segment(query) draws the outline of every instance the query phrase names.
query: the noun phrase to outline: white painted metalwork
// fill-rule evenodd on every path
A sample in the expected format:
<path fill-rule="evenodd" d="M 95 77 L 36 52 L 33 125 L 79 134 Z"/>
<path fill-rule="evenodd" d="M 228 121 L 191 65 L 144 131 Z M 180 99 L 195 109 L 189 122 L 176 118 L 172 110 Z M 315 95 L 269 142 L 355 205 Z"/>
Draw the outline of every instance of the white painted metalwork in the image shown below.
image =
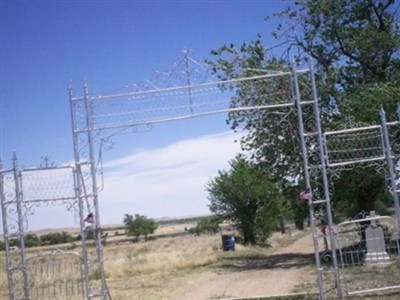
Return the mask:
<path fill-rule="evenodd" d="M 90 97 L 90 102 L 92 113 L 92 130 L 96 131 L 106 129 L 123 128 L 140 125 L 167 122 L 241 110 L 267 109 L 292 106 L 290 91 L 283 95 L 276 85 L 276 80 L 281 80 L 290 86 L 290 73 L 282 72 L 272 75 L 266 75 L 223 81 L 205 83 L 197 85 L 177 87 L 113 95 L 103 95 Z M 255 92 L 239 96 L 246 97 L 251 105 L 237 107 L 234 100 L 238 96 L 239 92 L 244 87 Z M 78 105 L 83 105 L 83 97 L 71 97 L 71 101 L 78 109 Z M 77 125 L 76 132 L 83 132 L 89 128 Z M 308 72 L 306 70 L 302 70 L 298 73 Z M 256 88 L 265 85 L 264 89 Z"/>
<path fill-rule="evenodd" d="M 235 116 L 246 116 L 256 113 L 275 122 L 274 126 L 281 128 L 290 123 L 289 117 L 297 117 L 306 186 L 312 192 L 312 198 L 308 200 L 318 280 L 319 296 L 321 300 L 334 295 L 340 299 L 346 294 L 368 292 L 369 290 L 349 292 L 347 280 L 345 284 L 346 291 L 342 290 L 343 281 L 339 268 L 338 250 L 343 250 L 338 243 L 332 216 L 331 199 L 333 193 L 331 177 L 346 168 L 359 164 L 369 166 L 386 167 L 389 171 L 390 188 L 394 195 L 397 219 L 396 223 L 397 229 L 399 219 L 398 190 L 391 147 L 393 143 L 389 127 L 398 126 L 398 122 L 387 122 L 382 110 L 381 115 L 381 125 L 351 127 L 325 133 L 321 125 L 319 103 L 312 65 L 307 70 L 297 70 L 294 66 L 291 72 L 275 72 L 271 74 L 227 80 L 217 80 L 212 78 L 206 67 L 190 58 L 185 50 L 184 58 L 169 71 L 157 73 L 153 79 L 137 84 L 133 84 L 103 95 L 91 95 L 86 82 L 83 87 L 83 96 L 76 96 L 72 86 L 69 91 L 75 166 L 58 172 L 71 172 L 73 178 L 60 184 L 57 176 L 43 177 L 39 180 L 30 177 L 32 173 L 53 172 L 46 161 L 44 169 L 18 171 L 16 156 L 12 170 L 0 170 L 0 191 L 6 248 L 6 260 L 10 300 L 29 299 L 29 278 L 24 243 L 24 221 L 27 215 L 24 210 L 30 206 L 36 208 L 40 203 L 49 201 L 72 208 L 78 206 L 79 220 L 82 239 L 83 289 L 86 299 L 111 299 L 105 278 L 100 218 L 98 177 L 102 175 L 101 164 L 102 149 L 110 145 L 110 139 L 128 128 L 136 129 L 158 123 L 187 119 L 221 113 L 229 113 Z M 7 239 L 14 235 L 20 239 L 21 247 L 16 259 L 11 254 Z M 89 252 L 87 245 L 87 228 L 94 232 L 96 252 Z M 318 232 L 317 224 L 326 218 L 328 229 L 323 233 Z M 324 251 L 319 250 L 321 238 L 324 242 Z M 41 180 L 49 182 L 50 186 L 41 186 Z M 15 216 L 16 221 L 9 223 L 10 215 Z M 97 284 L 92 283 L 93 278 L 100 278 Z M 90 215 L 90 226 L 85 226 Z M 24 202 L 24 188 L 29 188 L 26 193 Z M 382 286 L 372 290 L 386 289 Z"/>
<path fill-rule="evenodd" d="M 82 243 L 82 251 L 84 266 L 85 287 L 87 299 L 97 298 L 106 299 L 110 297 L 104 276 L 103 251 L 100 237 L 101 227 L 99 209 L 97 178 L 102 172 L 98 167 L 100 157 L 96 157 L 94 153 L 101 153 L 105 142 L 110 142 L 110 137 L 118 134 L 128 128 L 136 128 L 140 126 L 186 119 L 221 113 L 251 113 L 262 110 L 275 114 L 275 118 L 285 120 L 289 114 L 293 114 L 294 104 L 291 87 L 292 81 L 291 72 L 278 72 L 257 76 L 220 81 L 212 80 L 206 67 L 190 58 L 186 52 L 183 60 L 170 71 L 158 73 L 153 80 L 147 80 L 140 84 L 128 85 L 122 88 L 129 91 L 124 92 L 119 89 L 115 92 L 102 95 L 90 95 L 87 83 L 83 88 L 83 96 L 76 96 L 72 86 L 70 90 L 70 100 L 75 159 L 75 167 L 77 174 L 77 192 L 78 190 L 80 224 L 83 238 Z M 96 236 L 96 253 L 90 255 L 87 250 L 84 218 L 89 214 L 95 214 L 94 222 L 92 226 Z M 94 273 L 99 274 L 101 282 L 100 287 L 93 285 L 90 279 Z M 300 76 L 305 75 L 309 70 L 300 70 L 295 72 Z M 242 105 L 238 98 L 246 100 L 247 105 Z M 303 102 L 313 103 L 309 97 Z M 287 90 L 280 88 L 286 86 Z"/>
<path fill-rule="evenodd" d="M 29 275 L 30 300 L 49 300 L 58 299 L 81 300 L 85 298 L 83 283 L 82 259 L 79 253 L 73 252 L 65 252 L 60 250 L 55 252 L 45 252 L 27 258 L 27 271 Z"/>
<path fill-rule="evenodd" d="M 336 176 L 340 176 L 341 171 L 358 165 L 375 168 L 376 170 L 388 172 L 388 188 L 393 194 L 396 216 L 396 220 L 393 224 L 395 229 L 393 237 L 396 241 L 394 260 L 398 259 L 399 254 L 398 241 L 399 214 L 400 210 L 397 192 L 398 181 L 396 177 L 395 163 L 399 158 L 390 147 L 399 148 L 397 139 L 400 121 L 386 122 L 385 112 L 381 110 L 381 125 L 350 124 L 350 127 L 332 131 L 324 131 L 321 125 L 319 106 L 319 100 L 317 94 L 312 65 L 310 65 L 310 69 L 314 117 L 305 121 L 301 120 L 303 115 L 308 116 L 306 112 L 302 111 L 303 106 L 298 105 L 300 139 L 304 161 L 306 186 L 312 193 L 313 197 L 309 201 L 311 223 L 313 232 L 314 247 L 317 266 L 320 299 L 331 298 L 335 297 L 341 299 L 344 295 L 363 294 L 391 289 L 396 289 L 399 282 L 395 279 L 395 284 L 381 279 L 376 289 L 361 289 L 355 290 L 350 288 L 347 271 L 348 267 L 343 264 L 343 257 L 337 258 L 337 251 L 342 249 L 340 243 L 338 250 L 337 234 L 332 216 L 331 199 L 334 192 L 331 180 Z M 301 95 L 294 80 L 296 100 L 301 102 Z M 321 227 L 328 227 L 318 232 L 316 226 L 319 222 Z M 318 249 L 322 239 L 323 250 Z M 339 263 L 343 267 L 339 271 Z M 309 123 L 307 127 L 302 125 Z"/>
<path fill-rule="evenodd" d="M 19 169 L 17 157 L 14 153 L 13 160 L 13 167 L 9 170 L 3 170 L 0 162 L 0 194 L 4 239 L 6 251 L 6 265 L 9 300 L 15 300 L 58 299 L 56 298 L 83 299 L 84 295 L 82 285 L 84 281 L 82 271 L 82 259 L 77 255 L 73 256 L 77 272 L 71 272 L 71 276 L 67 277 L 67 266 L 72 267 L 71 260 L 66 260 L 69 254 L 36 257 L 27 255 L 25 243 L 25 233 L 29 226 L 29 217 L 42 207 L 53 206 L 62 206 L 69 210 L 77 210 L 78 196 L 76 192 L 76 172 L 71 166 L 58 167 L 50 163 L 46 157 L 44 164 L 36 168 L 24 169 Z M 19 242 L 19 247 L 10 247 L 11 240 L 17 238 Z M 56 265 L 57 271 L 53 270 Z"/>
<path fill-rule="evenodd" d="M 328 221 L 331 243 L 332 248 L 330 254 L 332 258 L 332 265 L 329 266 L 327 271 L 333 273 L 334 285 L 333 289 L 336 293 L 338 299 L 342 299 L 342 294 L 338 266 L 338 261 L 336 255 L 336 251 L 333 232 L 333 221 L 329 193 L 327 192 L 329 184 L 327 174 L 327 153 L 325 152 L 324 141 L 321 124 L 319 106 L 313 70 L 311 62 L 310 63 L 311 96 L 313 100 L 313 110 L 314 114 L 311 118 L 308 128 L 314 131 L 310 135 L 310 132 L 305 132 L 302 106 L 297 104 L 299 124 L 299 129 L 304 165 L 304 171 L 306 187 L 311 192 L 312 196 L 308 201 L 310 213 L 310 221 L 312 229 L 312 235 L 317 269 L 319 293 L 319 299 L 325 299 L 326 293 L 324 278 L 324 271 L 326 271 L 322 265 L 324 257 L 321 258 L 318 239 L 320 237 L 317 231 L 317 223 L 318 219 L 316 211 L 316 202 L 321 205 L 322 204 L 326 206 L 326 217 Z M 295 101 L 301 103 L 302 97 L 294 69 L 293 73 L 295 94 Z M 320 194 L 316 193 L 315 188 L 315 184 L 312 179 L 316 177 L 322 178 L 322 186 L 324 193 Z M 314 162 L 309 158 L 313 156 L 319 157 Z M 310 139 L 311 135 L 315 139 L 307 143 L 306 139 Z"/>

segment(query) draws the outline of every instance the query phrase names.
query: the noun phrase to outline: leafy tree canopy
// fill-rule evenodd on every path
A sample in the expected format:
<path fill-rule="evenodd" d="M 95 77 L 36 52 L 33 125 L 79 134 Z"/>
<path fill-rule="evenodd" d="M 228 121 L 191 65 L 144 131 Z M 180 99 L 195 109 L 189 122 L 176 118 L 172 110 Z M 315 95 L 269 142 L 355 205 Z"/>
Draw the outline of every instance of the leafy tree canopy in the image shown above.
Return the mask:
<path fill-rule="evenodd" d="M 318 64 L 320 79 L 318 91 L 326 104 L 332 104 L 333 99 L 339 110 L 341 116 L 351 116 L 358 122 L 378 121 L 377 110 L 382 104 L 387 111 L 394 111 L 396 107 L 394 103 L 400 100 L 399 96 L 392 97 L 400 82 L 400 34 L 399 7 L 394 0 L 370 0 L 364 1 L 342 0 L 320 0 L 316 1 L 300 0 L 286 10 L 276 14 L 282 17 L 286 17 L 286 21 L 279 25 L 274 33 L 275 37 L 284 40 L 287 44 L 287 51 L 297 48 L 299 57 L 305 59 L 310 55 Z M 372 92 L 373 96 L 368 96 Z"/>
<path fill-rule="evenodd" d="M 126 234 L 129 236 L 133 236 L 137 238 L 138 240 L 141 235 L 144 235 L 146 240 L 148 239 L 148 235 L 154 233 L 154 232 L 158 226 L 156 222 L 152 219 L 150 219 L 145 216 L 137 214 L 135 214 L 134 218 L 133 216 L 129 214 L 125 214 L 125 216 L 123 220 L 123 222 L 125 226 Z"/>
<path fill-rule="evenodd" d="M 264 170 L 249 162 L 242 156 L 238 155 L 235 159 L 230 162 L 230 171 L 219 171 L 217 176 L 208 183 L 206 187 L 209 194 L 210 206 L 210 210 L 221 219 L 232 221 L 237 224 L 243 236 L 244 244 L 253 244 L 268 237 L 272 230 L 276 228 L 279 211 L 279 204 L 278 200 L 280 191 L 278 185 L 270 181 Z"/>
<path fill-rule="evenodd" d="M 303 50 L 298 54 L 310 55 L 316 60 L 323 71 L 334 80 L 330 83 L 341 84 L 341 88 L 348 91 L 355 87 L 372 83 L 387 82 L 393 80 L 393 70 L 398 71 L 399 60 L 397 55 L 400 48 L 400 38 L 398 14 L 398 8 L 394 0 L 370 0 L 364 1 L 342 0 L 320 0 L 316 1 L 302 0 L 297 0 L 294 5 L 276 15 L 286 17 L 287 22 L 280 24 L 274 34 L 276 38 L 284 39 L 288 46 L 288 51 L 293 47 Z"/>
<path fill-rule="evenodd" d="M 190 228 L 188 231 L 195 234 L 200 235 L 201 233 L 216 234 L 219 230 L 219 225 L 220 221 L 217 217 L 213 216 L 209 217 L 205 217 L 200 219 L 195 227 Z"/>
<path fill-rule="evenodd" d="M 240 45 L 227 44 L 211 52 L 215 59 L 208 61 L 215 73 L 222 79 L 236 78 L 254 75 L 261 70 L 287 70 L 294 55 L 298 61 L 305 61 L 311 56 L 317 64 L 316 74 L 321 110 L 326 117 L 322 118 L 325 128 L 349 127 L 348 121 L 357 122 L 377 123 L 379 119 L 378 110 L 382 106 L 386 109 L 389 118 L 394 117 L 396 107 L 395 103 L 400 102 L 399 86 L 400 80 L 400 43 L 399 8 L 394 0 L 368 0 L 364 1 L 342 0 L 297 0 L 287 9 L 276 14 L 284 20 L 273 33 L 283 46 L 285 54 L 278 58 L 268 53 L 259 35 L 254 41 Z M 248 130 L 248 134 L 241 140 L 242 147 L 253 151 L 255 160 L 259 163 L 272 168 L 271 174 L 276 178 L 301 180 L 302 170 L 302 160 L 300 155 L 296 111 L 278 111 L 274 113 L 265 111 L 234 112 L 229 115 L 228 123 L 235 129 L 240 126 Z M 384 182 L 380 174 L 371 168 L 358 168 L 341 173 L 340 180 L 335 181 L 335 191 L 350 189 L 340 195 L 348 195 L 339 201 L 353 201 L 357 195 L 356 210 L 369 209 L 382 194 Z M 252 89 L 247 85 L 242 85 L 232 101 L 234 106 L 256 98 L 246 96 L 252 93 L 261 95 L 265 95 L 262 85 Z M 278 88 L 279 94 L 291 96 L 290 84 L 277 80 L 272 84 Z M 266 104 L 272 97 L 258 97 L 257 102 Z M 290 184 L 285 186 L 285 193 L 290 188 Z M 347 206 L 342 203 L 339 207 Z"/>

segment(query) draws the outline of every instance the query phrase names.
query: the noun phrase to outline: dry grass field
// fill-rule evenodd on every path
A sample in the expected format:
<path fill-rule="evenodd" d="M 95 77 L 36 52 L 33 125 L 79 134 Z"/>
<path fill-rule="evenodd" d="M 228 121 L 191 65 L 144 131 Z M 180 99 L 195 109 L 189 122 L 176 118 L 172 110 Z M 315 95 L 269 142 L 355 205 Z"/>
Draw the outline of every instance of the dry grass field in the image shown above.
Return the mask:
<path fill-rule="evenodd" d="M 237 244 L 235 252 L 223 252 L 220 234 L 212 235 L 193 235 L 189 234 L 172 237 L 155 238 L 146 242 L 109 243 L 104 248 L 105 270 L 109 289 L 113 300 L 184 300 L 191 299 L 195 300 L 240 298 L 245 299 L 253 298 L 262 299 L 267 296 L 275 296 L 293 293 L 309 292 L 313 293 L 317 291 L 316 275 L 313 263 L 312 242 L 308 232 L 294 231 L 285 235 L 276 232 L 271 238 L 269 247 L 247 247 Z M 4 255 L 0 253 L 0 299 L 7 299 L 7 286 L 5 270 Z M 185 224 L 161 226 L 153 237 L 164 236 L 169 233 L 184 232 Z M 307 298 L 295 297 L 289 299 L 311 299 L 316 298 L 311 296 Z M 56 300 L 74 300 L 73 296 Z M 27 255 L 37 255 L 30 248 Z M 398 294 L 392 298 L 375 298 L 378 299 L 397 299 Z M 121 232 L 116 236 L 114 231 L 116 241 L 121 237 Z M 110 242 L 114 239 L 110 230 Z M 51 298 L 38 297 L 42 300 Z M 79 252 L 79 247 L 74 250 Z M 94 252 L 94 247 L 89 250 Z"/>
<path fill-rule="evenodd" d="M 8 299 L 6 298 L 7 284 L 6 272 L 5 265 L 5 256 L 4 252 L 1 252 L 0 257 L 0 299 Z"/>
<path fill-rule="evenodd" d="M 115 244 L 111 243 L 104 247 L 104 254 L 107 282 L 113 299 L 121 300 L 150 299 L 185 299 L 194 287 L 200 287 L 204 284 L 208 285 L 207 281 L 214 281 L 218 286 L 218 280 L 230 280 L 227 274 L 232 273 L 230 269 L 242 265 L 247 259 L 264 258 L 277 249 L 289 245 L 294 239 L 298 238 L 298 234 L 284 235 L 276 233 L 271 240 L 271 247 L 267 248 L 253 247 L 246 247 L 236 244 L 236 252 L 223 252 L 220 234 L 212 235 L 193 235 L 189 234 L 180 236 L 159 238 L 146 242 Z M 182 232 L 188 224 L 181 224 L 170 226 L 161 226 L 154 235 Z M 7 291 L 7 286 L 4 262 L 5 258 L 2 254 L 0 260 L 0 291 Z M 223 287 L 224 291 L 210 291 L 212 298 L 224 298 L 232 295 Z M 258 276 L 249 272 L 248 276 Z M 253 290 L 253 295 L 257 295 L 257 290 Z M 120 235 L 114 238 L 119 239 Z M 0 298 L 5 297 L 4 293 Z"/>
<path fill-rule="evenodd" d="M 225 279 L 230 280 L 228 273 L 234 273 L 237 281 L 242 273 L 245 276 L 257 276 L 259 266 L 250 267 L 247 271 L 245 265 L 250 260 L 254 263 L 267 257 L 271 253 L 290 244 L 298 235 L 283 235 L 276 233 L 271 240 L 271 247 L 267 248 L 253 247 L 245 247 L 236 244 L 236 252 L 223 252 L 221 248 L 222 244 L 220 235 L 189 235 L 171 238 L 165 238 L 143 243 L 136 243 L 114 246 L 106 246 L 104 254 L 105 258 L 106 274 L 110 291 L 114 299 L 126 300 L 131 299 L 186 299 L 190 298 L 195 299 L 225 298 L 233 296 L 226 288 L 222 286 L 226 284 Z M 218 286 L 214 290 L 209 292 L 213 295 L 201 295 L 211 283 L 217 286 L 219 281 L 223 290 L 219 291 Z M 257 289 L 249 287 L 253 297 L 259 295 Z M 237 272 L 234 268 L 242 266 L 244 270 Z"/>
<path fill-rule="evenodd" d="M 216 263 L 221 255 L 220 246 L 221 243 L 218 235 L 212 236 L 205 235 L 199 236 L 188 235 L 186 236 L 171 238 L 165 238 L 144 243 L 138 243 L 129 245 L 105 247 L 105 257 L 106 275 L 108 279 L 108 284 L 114 299 L 163 299 L 167 298 L 171 291 L 175 290 L 181 285 L 184 278 L 196 271 Z"/>

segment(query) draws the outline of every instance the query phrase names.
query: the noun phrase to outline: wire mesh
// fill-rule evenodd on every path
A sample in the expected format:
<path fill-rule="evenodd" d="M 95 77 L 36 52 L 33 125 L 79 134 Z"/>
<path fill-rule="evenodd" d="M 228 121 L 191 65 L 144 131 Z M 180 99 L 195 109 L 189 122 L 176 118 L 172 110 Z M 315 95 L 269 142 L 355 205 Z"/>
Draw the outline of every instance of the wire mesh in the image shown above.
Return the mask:
<path fill-rule="evenodd" d="M 268 75 L 218 82 L 169 88 L 160 90 L 142 91 L 125 94 L 92 97 L 93 126 L 95 130 L 110 128 L 132 126 L 140 124 L 147 124 L 195 117 L 237 110 L 256 109 L 278 106 L 292 106 L 292 101 L 290 89 L 290 73 L 280 73 L 272 76 Z"/>
<path fill-rule="evenodd" d="M 38 169 L 21 171 L 21 179 L 23 194 L 23 201 L 36 201 L 53 200 L 53 201 L 65 199 L 76 199 L 75 177 L 73 168 L 66 168 Z"/>
<path fill-rule="evenodd" d="M 385 158 L 382 146 L 382 136 L 379 126 L 370 126 L 372 127 L 357 128 L 350 130 L 346 130 L 333 132 L 329 132 L 324 134 L 328 159 L 328 166 L 331 167 L 373 161 L 382 160 Z"/>

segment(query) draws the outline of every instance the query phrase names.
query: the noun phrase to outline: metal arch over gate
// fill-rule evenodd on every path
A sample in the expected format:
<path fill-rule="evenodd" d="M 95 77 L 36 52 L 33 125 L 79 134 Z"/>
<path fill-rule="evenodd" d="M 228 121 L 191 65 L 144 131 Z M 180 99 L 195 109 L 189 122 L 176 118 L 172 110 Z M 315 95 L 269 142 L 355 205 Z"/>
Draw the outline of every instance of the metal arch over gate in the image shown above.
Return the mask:
<path fill-rule="evenodd" d="M 262 110 L 265 115 L 273 117 L 276 122 L 284 122 L 290 113 L 297 113 L 300 141 L 303 156 L 306 185 L 312 192 L 313 198 L 308 201 L 318 279 L 319 296 L 321 300 L 333 293 L 339 298 L 343 298 L 342 281 L 340 271 L 337 238 L 334 227 L 331 205 L 332 187 L 330 175 L 333 169 L 356 164 L 367 164 L 378 161 L 384 162 L 389 173 L 390 188 L 394 196 L 396 211 L 395 233 L 398 238 L 399 210 L 398 199 L 388 130 L 388 126 L 396 125 L 400 122 L 387 123 L 383 111 L 381 113 L 382 125 L 362 128 L 351 128 L 335 132 L 323 132 L 320 119 L 319 103 L 312 65 L 309 69 L 297 70 L 294 66 L 291 72 L 276 72 L 269 74 L 223 81 L 212 80 L 206 68 L 189 57 L 186 51 L 184 57 L 171 71 L 157 74 L 155 78 L 137 85 L 125 86 L 122 90 L 104 95 L 90 95 L 87 83 L 83 87 L 83 96 L 76 96 L 72 86 L 69 91 L 75 162 L 74 170 L 75 198 L 79 214 L 79 222 L 82 234 L 82 253 L 84 292 L 87 299 L 99 298 L 103 300 L 111 298 L 106 284 L 101 237 L 98 176 L 101 175 L 101 150 L 108 145 L 111 137 L 127 130 L 158 123 L 187 119 L 215 114 L 242 111 L 253 112 Z M 354 153 L 352 148 L 335 150 L 331 139 L 337 134 L 346 134 L 359 131 L 374 129 L 378 129 L 381 152 L 377 155 L 368 153 L 355 158 L 348 154 L 344 160 L 338 153 Z M 22 246 L 19 260 L 15 263 L 11 262 L 11 256 L 7 252 L 7 264 L 9 280 L 10 299 L 29 299 L 29 290 L 26 255 Z M 7 176 L 9 170 L 2 170 L 1 185 L 3 220 L 8 208 L 19 214 L 14 229 L 23 246 L 24 228 L 24 213 L 19 198 L 22 192 L 15 166 L 11 177 L 15 180 L 15 196 L 9 201 L 3 183 L 3 175 Z M 325 236 L 317 231 L 317 223 L 321 205 L 328 222 L 328 232 L 331 248 L 329 265 L 324 264 L 325 253 L 319 249 L 319 241 Z M 85 223 L 90 215 L 97 251 L 89 252 L 86 245 Z M 247 100 L 245 107 L 236 101 L 239 97 Z M 95 277 L 100 278 L 100 284 L 95 284 L 90 280 Z M 18 289 L 14 288 L 14 280 L 19 277 Z M 7 230 L 11 228 L 6 222 L 3 227 Z M 284 92 L 279 86 L 284 86 L 288 89 Z"/>
<path fill-rule="evenodd" d="M 311 62 L 308 69 L 298 70 L 293 66 L 291 72 L 275 72 L 263 75 L 222 81 L 211 80 L 206 68 L 189 57 L 188 52 L 184 52 L 184 58 L 170 71 L 157 74 L 155 78 L 137 85 L 126 86 L 120 91 L 105 95 L 91 96 L 85 82 L 82 97 L 75 96 L 74 91 L 70 88 L 71 113 L 73 122 L 74 147 L 79 189 L 81 197 L 84 190 L 88 201 L 87 209 L 81 205 L 81 219 L 85 215 L 94 212 L 96 216 L 95 221 L 96 232 L 100 233 L 97 180 L 97 161 L 94 155 L 96 147 L 100 148 L 109 142 L 110 137 L 128 129 L 159 123 L 194 118 L 214 114 L 241 111 L 253 112 L 262 110 L 267 116 L 274 116 L 277 122 L 283 122 L 291 112 L 297 112 L 300 141 L 303 157 L 306 186 L 314 195 L 309 201 L 310 218 L 317 271 L 319 294 L 320 299 L 334 295 L 339 299 L 343 298 L 342 281 L 339 270 L 339 259 L 331 206 L 332 186 L 329 176 L 332 169 L 339 166 L 373 162 L 377 160 L 386 161 L 386 167 L 390 174 L 389 185 L 393 192 L 396 209 L 396 228 L 399 227 L 399 208 L 394 176 L 393 158 L 391 154 L 386 126 L 400 123 L 386 123 L 383 110 L 381 114 L 382 124 L 380 128 L 381 154 L 377 157 L 361 157 L 357 160 L 352 160 L 333 162 L 329 160 L 335 155 L 330 148 L 329 139 L 335 132 L 323 132 L 320 117 L 319 103 L 313 69 Z M 97 256 L 93 260 L 101 263 L 96 266 L 103 279 L 101 290 L 94 292 L 92 297 L 98 296 L 104 299 L 107 289 L 105 284 L 101 242 L 97 246 Z M 323 206 L 328 225 L 328 234 L 324 235 L 318 232 L 316 224 L 320 217 L 320 206 Z M 331 239 L 330 264 L 325 266 L 326 253 L 320 250 L 319 240 L 327 236 Z M 86 273 L 92 272 L 93 264 L 85 263 Z M 276 88 L 283 85 L 288 87 L 286 91 Z M 247 101 L 235 101 L 240 97 Z M 243 107 L 242 102 L 249 103 Z M 361 129 L 348 129 L 357 131 Z M 99 235 L 96 240 L 100 241 Z"/>
<path fill-rule="evenodd" d="M 73 137 L 78 189 L 81 226 L 84 226 L 84 216 L 91 214 L 95 216 L 93 224 L 96 236 L 96 252 L 90 258 L 83 239 L 82 246 L 84 265 L 88 294 L 88 299 L 95 298 L 106 299 L 108 294 L 104 271 L 103 258 L 103 250 L 100 237 L 101 233 L 98 194 L 98 176 L 102 171 L 98 169 L 100 157 L 95 156 L 104 147 L 108 145 L 110 137 L 114 136 L 131 128 L 137 130 L 142 126 L 148 126 L 152 124 L 182 120 L 216 114 L 241 111 L 247 111 L 252 112 L 262 110 L 282 122 L 300 106 L 313 104 L 312 99 L 299 103 L 293 92 L 295 82 L 300 79 L 308 84 L 307 89 L 311 96 L 311 85 L 309 79 L 309 69 L 293 70 L 289 72 L 275 72 L 263 75 L 222 81 L 217 81 L 210 76 L 206 67 L 190 58 L 185 50 L 183 59 L 169 71 L 156 74 L 155 78 L 138 84 L 125 86 L 116 92 L 104 95 L 91 96 L 87 84 L 83 85 L 83 96 L 75 96 L 74 88 L 70 87 L 70 102 L 73 130 Z M 96 288 L 90 281 L 88 276 L 94 272 L 101 275 L 101 286 Z M 246 98 L 249 105 L 243 106 L 238 104 L 237 97 Z M 247 93 L 240 93 L 242 87 L 246 87 Z M 280 86 L 285 86 L 288 90 L 283 91 Z"/>

